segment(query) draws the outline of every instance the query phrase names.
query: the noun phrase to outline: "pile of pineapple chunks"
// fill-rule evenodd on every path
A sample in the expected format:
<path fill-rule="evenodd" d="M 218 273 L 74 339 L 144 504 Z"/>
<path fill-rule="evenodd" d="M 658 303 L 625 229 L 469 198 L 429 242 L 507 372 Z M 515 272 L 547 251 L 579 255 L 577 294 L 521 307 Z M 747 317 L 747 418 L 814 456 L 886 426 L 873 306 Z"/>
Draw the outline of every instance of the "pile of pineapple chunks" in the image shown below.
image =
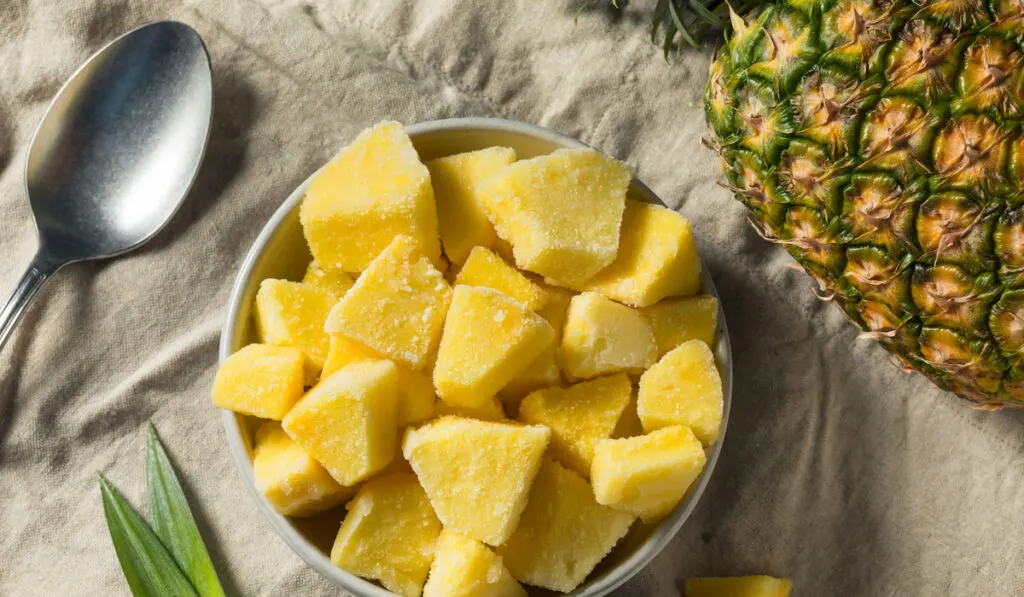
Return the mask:
<path fill-rule="evenodd" d="M 579 586 L 637 520 L 654 524 L 672 512 L 703 469 L 706 449 L 718 439 L 723 407 L 722 385 L 712 352 L 717 324 L 718 301 L 700 292 L 700 265 L 688 222 L 674 211 L 626 198 L 633 172 L 627 165 L 588 149 L 566 149 L 520 162 L 511 148 L 497 147 L 421 162 L 402 126 L 387 121 L 363 132 L 313 179 L 301 204 L 300 219 L 313 260 L 301 282 L 263 279 L 254 304 L 260 343 L 243 347 L 223 363 L 214 382 L 213 401 L 219 407 L 267 420 L 255 433 L 253 466 L 257 486 L 280 514 L 308 517 L 345 503 L 346 512 L 330 556 L 338 566 L 404 596 L 525 596 L 522 583 L 566 593 Z"/>

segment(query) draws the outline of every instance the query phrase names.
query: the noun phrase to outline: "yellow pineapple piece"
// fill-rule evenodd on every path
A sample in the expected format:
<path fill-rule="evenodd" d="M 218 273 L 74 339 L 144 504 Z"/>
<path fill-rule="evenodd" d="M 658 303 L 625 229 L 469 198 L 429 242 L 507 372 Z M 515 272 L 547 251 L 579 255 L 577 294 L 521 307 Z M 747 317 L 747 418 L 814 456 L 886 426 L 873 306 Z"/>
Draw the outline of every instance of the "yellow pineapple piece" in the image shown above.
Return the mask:
<path fill-rule="evenodd" d="M 427 420 L 434 416 L 435 395 L 431 379 L 424 372 L 415 370 L 403 364 L 395 363 L 398 374 L 398 400 L 396 408 L 396 424 L 399 429 L 411 424 Z M 328 354 L 322 374 L 324 378 L 347 365 L 352 363 L 382 360 L 386 360 L 382 355 L 363 345 L 340 334 L 331 334 Z"/>
<path fill-rule="evenodd" d="M 651 305 L 666 297 L 691 295 L 699 292 L 701 267 L 689 222 L 679 214 L 664 207 L 628 199 L 623 214 L 619 247 L 616 260 L 584 284 L 584 289 L 599 292 L 615 300 L 638 307 Z"/>
<path fill-rule="evenodd" d="M 332 293 L 339 300 L 351 288 L 354 283 L 353 278 L 347 273 L 337 270 L 324 270 L 314 260 L 308 266 L 302 280 L 302 283 L 317 287 Z"/>
<path fill-rule="evenodd" d="M 527 597 L 526 591 L 511 575 L 502 563 L 502 559 L 481 542 L 446 528 L 441 533 L 436 546 L 435 555 L 427 582 L 423 589 L 423 597 Z"/>
<path fill-rule="evenodd" d="M 353 493 L 352 489 L 339 485 L 322 466 L 286 434 L 278 421 L 267 421 L 256 431 L 253 455 L 253 469 L 256 486 L 276 510 L 284 515 L 298 517 L 310 516 L 327 510 L 344 502 Z"/>
<path fill-rule="evenodd" d="M 491 545 L 499 545 L 505 542 L 516 527 L 526 502 L 530 488 L 550 438 L 550 431 L 545 427 L 489 422 L 457 417 L 445 417 L 406 432 L 403 443 L 403 453 L 414 469 L 437 515 L 446 527 Z"/>
<path fill-rule="evenodd" d="M 685 597 L 789 597 L 792 589 L 792 582 L 787 579 L 775 578 L 768 576 L 747 576 L 745 577 L 716 577 L 690 578 L 685 581 Z"/>
<path fill-rule="evenodd" d="M 629 404 L 623 412 L 612 434 L 612 438 L 625 438 L 643 435 L 644 431 L 637 410 L 637 398 L 634 392 Z"/>
<path fill-rule="evenodd" d="M 439 265 L 440 251 L 437 214 L 428 170 L 419 160 L 417 152 L 399 123 L 383 122 L 364 131 L 347 147 L 321 170 L 311 182 L 300 207 L 300 219 L 309 248 L 316 262 L 328 269 L 361 273 L 398 234 L 414 238 L 428 259 Z"/>
<path fill-rule="evenodd" d="M 512 244 L 516 265 L 567 286 L 580 285 L 614 261 L 618 249 L 620 228 L 626 193 L 634 170 L 627 165 L 589 149 L 562 149 L 551 154 L 516 162 L 479 184 L 477 191 L 499 236 Z"/>
<path fill-rule="evenodd" d="M 501 388 L 522 371 L 552 343 L 553 331 L 547 321 L 517 301 L 493 289 L 458 285 L 454 291 L 443 333 L 433 375 L 434 384 L 440 398 L 455 405 L 477 407 L 497 393 Z"/>
<path fill-rule="evenodd" d="M 455 283 L 469 286 L 488 287 L 499 291 L 519 301 L 532 310 L 539 311 L 549 301 L 546 293 L 539 287 L 488 249 L 483 247 L 474 247 L 465 262 L 456 279 Z"/>
<path fill-rule="evenodd" d="M 337 566 L 360 577 L 377 580 L 387 589 L 404 597 L 416 597 L 420 595 L 434 556 L 436 544 L 442 528 L 415 476 L 409 473 L 395 473 L 371 479 L 361 486 L 355 496 L 346 506 L 348 512 L 342 524 L 331 551 L 331 560 Z"/>
<path fill-rule="evenodd" d="M 670 351 L 684 342 L 693 339 L 701 340 L 710 347 L 715 345 L 718 316 L 718 300 L 709 294 L 675 299 L 667 299 L 641 310 L 648 319 L 658 345 L 659 357 Z"/>
<path fill-rule="evenodd" d="M 707 345 L 699 340 L 689 340 L 665 355 L 640 377 L 638 399 L 638 414 L 647 432 L 673 425 L 689 426 L 706 447 L 715 442 L 719 435 L 723 411 L 722 382 L 711 351 Z"/>
<path fill-rule="evenodd" d="M 282 426 L 293 439 L 321 463 L 336 481 L 345 486 L 351 486 L 382 469 L 391 462 L 397 440 L 395 413 L 397 399 L 398 373 L 394 364 L 389 361 L 369 361 L 349 365 L 322 380 L 302 398 L 283 419 Z"/>
<path fill-rule="evenodd" d="M 425 258 L 412 238 L 399 235 L 382 251 L 330 313 L 324 328 L 330 333 L 341 333 L 387 357 L 415 369 L 424 369 L 438 344 L 451 296 L 451 289 L 439 271 Z"/>
<path fill-rule="evenodd" d="M 672 426 L 657 430 L 645 435 L 623 439 L 606 439 L 599 442 L 594 452 L 591 476 L 596 501 L 601 504 L 628 511 L 638 516 L 646 523 L 654 523 L 668 515 L 681 500 L 704 467 L 706 458 L 702 444 L 687 426 Z"/>
<path fill-rule="evenodd" d="M 244 347 L 226 359 L 217 372 L 212 391 L 212 399 L 215 406 L 233 411 L 266 419 L 281 420 L 303 395 L 305 358 L 301 350 L 291 347 L 252 344 Z"/>
<path fill-rule="evenodd" d="M 627 532 L 635 518 L 632 514 L 600 505 L 595 501 L 590 485 L 579 475 L 551 460 L 544 459 L 531 489 L 528 504 L 513 535 L 497 551 L 514 578 L 524 583 L 557 591 L 568 592 L 576 588 Z"/>
<path fill-rule="evenodd" d="M 440 417 L 450 415 L 487 421 L 501 421 L 505 419 L 505 415 L 502 403 L 497 397 L 492 397 L 488 400 L 485 400 L 481 406 L 471 407 L 450 404 L 442 400 L 438 400 L 435 405 L 435 414 Z"/>
<path fill-rule="evenodd" d="M 493 226 L 489 220 L 476 190 L 477 185 L 517 159 L 513 149 L 504 147 L 491 147 L 486 149 L 434 159 L 425 163 L 430 173 L 436 204 L 441 241 L 445 253 L 452 262 L 460 265 L 465 262 L 474 246 L 491 247 L 497 238 Z"/>
<path fill-rule="evenodd" d="M 307 356 L 306 371 L 306 381 L 309 386 L 315 381 L 325 361 L 330 338 L 324 331 L 324 325 L 328 315 L 338 298 L 329 291 L 308 284 L 276 279 L 265 279 L 260 284 L 255 301 L 255 316 L 261 343 L 299 348 Z"/>
<path fill-rule="evenodd" d="M 557 348 L 561 341 L 563 328 L 569 304 L 573 293 L 565 289 L 541 283 L 541 287 L 549 299 L 544 307 L 537 312 L 547 320 L 552 327 L 554 334 L 553 344 L 539 356 L 519 374 L 503 387 L 499 394 L 502 401 L 513 410 L 517 410 L 519 403 L 526 394 L 535 390 L 556 385 L 562 380 L 557 358 Z"/>
<path fill-rule="evenodd" d="M 585 292 L 571 298 L 560 349 L 560 358 L 563 370 L 569 379 L 583 379 L 623 371 L 631 373 L 639 373 L 654 363 L 657 357 L 657 344 L 646 318 L 636 310 L 617 303 L 597 293 Z"/>
<path fill-rule="evenodd" d="M 551 453 L 558 461 L 585 477 L 589 477 L 595 447 L 598 442 L 611 436 L 623 412 L 629 403 L 632 391 L 632 385 L 627 375 L 622 373 L 579 383 L 566 388 L 554 387 L 536 391 L 528 395 L 520 405 L 518 419 L 524 423 L 544 425 L 551 429 Z"/>

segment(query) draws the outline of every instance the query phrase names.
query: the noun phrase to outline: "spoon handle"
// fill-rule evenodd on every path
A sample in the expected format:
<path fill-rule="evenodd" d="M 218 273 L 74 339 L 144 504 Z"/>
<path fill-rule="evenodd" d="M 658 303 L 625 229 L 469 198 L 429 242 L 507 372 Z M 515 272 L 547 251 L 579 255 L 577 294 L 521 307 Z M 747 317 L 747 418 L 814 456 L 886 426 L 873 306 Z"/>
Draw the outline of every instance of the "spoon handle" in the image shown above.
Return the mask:
<path fill-rule="evenodd" d="M 45 250 L 41 248 L 37 253 L 9 299 L 0 312 L 0 350 L 2 350 L 21 316 L 31 301 L 42 287 L 46 281 L 59 267 L 52 262 Z"/>

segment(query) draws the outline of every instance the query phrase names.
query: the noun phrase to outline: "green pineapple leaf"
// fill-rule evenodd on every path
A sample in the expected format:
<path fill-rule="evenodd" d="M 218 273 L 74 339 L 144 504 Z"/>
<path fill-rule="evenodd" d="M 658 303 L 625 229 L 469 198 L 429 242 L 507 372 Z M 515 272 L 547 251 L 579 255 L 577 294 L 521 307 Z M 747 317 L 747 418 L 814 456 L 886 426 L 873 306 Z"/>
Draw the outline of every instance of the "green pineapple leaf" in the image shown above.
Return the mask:
<path fill-rule="evenodd" d="M 178 480 L 153 426 L 149 423 L 147 431 L 147 453 L 146 464 L 149 511 L 153 528 L 167 550 L 187 576 L 200 597 L 221 597 L 225 595 Z"/>

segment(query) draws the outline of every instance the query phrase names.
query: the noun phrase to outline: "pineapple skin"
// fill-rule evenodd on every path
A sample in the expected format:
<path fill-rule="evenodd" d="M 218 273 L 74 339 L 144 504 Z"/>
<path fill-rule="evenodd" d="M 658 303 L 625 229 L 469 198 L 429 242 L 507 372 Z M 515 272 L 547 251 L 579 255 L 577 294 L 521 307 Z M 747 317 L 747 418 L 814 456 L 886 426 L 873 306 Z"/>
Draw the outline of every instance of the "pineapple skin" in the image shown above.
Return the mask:
<path fill-rule="evenodd" d="M 819 284 L 819 297 L 834 301 L 857 326 L 892 353 L 902 368 L 916 371 L 981 408 L 1024 407 L 1024 5 L 1015 1 L 953 2 L 894 0 L 778 0 L 744 17 L 732 15 L 733 32 L 712 61 L 704 108 L 713 135 L 706 143 L 718 153 L 729 189 L 751 210 L 758 235 L 784 247 Z"/>

